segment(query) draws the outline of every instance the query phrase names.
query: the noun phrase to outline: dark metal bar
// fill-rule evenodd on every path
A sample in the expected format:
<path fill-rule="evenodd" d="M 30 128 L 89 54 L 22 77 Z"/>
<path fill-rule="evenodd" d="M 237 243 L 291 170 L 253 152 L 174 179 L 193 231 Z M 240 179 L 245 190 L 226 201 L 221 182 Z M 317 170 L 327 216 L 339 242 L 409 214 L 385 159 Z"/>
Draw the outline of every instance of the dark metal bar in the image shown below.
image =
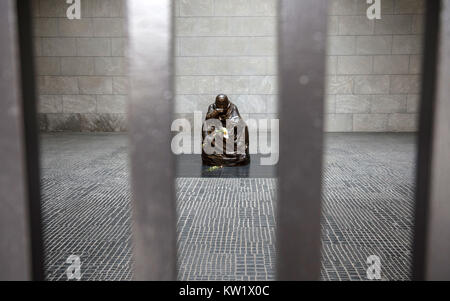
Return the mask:
<path fill-rule="evenodd" d="M 413 278 L 416 280 L 424 280 L 425 264 L 425 245 L 427 228 L 428 202 L 430 179 L 431 147 L 432 141 L 434 117 L 435 88 L 437 65 L 437 55 L 438 41 L 439 21 L 440 1 L 427 1 L 425 33 L 422 81 L 421 109 L 419 126 L 417 168 L 415 215 L 415 231 L 413 263 Z"/>
<path fill-rule="evenodd" d="M 43 255 L 40 210 L 39 173 L 38 139 L 36 118 L 31 26 L 31 9 L 29 0 L 16 1 L 12 0 L 0 1 L 0 28 L 2 39 L 0 46 L 0 68 L 1 72 L 0 87 L 2 98 L 0 105 L 0 156 L 2 160 L 2 167 L 0 177 L 0 266 L 0 280 L 43 280 Z"/>
<path fill-rule="evenodd" d="M 422 98 L 418 158 L 416 209 L 413 273 L 414 280 L 450 280 L 450 259 L 448 255 L 450 251 L 450 190 L 449 186 L 450 172 L 450 159 L 449 155 L 450 147 L 450 104 L 449 99 L 450 91 L 450 0 L 427 1 L 427 12 L 425 54 L 423 68 Z"/>
<path fill-rule="evenodd" d="M 17 7 L 20 48 L 21 66 L 22 100 L 24 124 L 24 130 L 26 157 L 26 164 L 28 195 L 28 202 L 30 217 L 31 249 L 32 251 L 32 272 L 33 280 L 41 281 L 45 279 L 44 272 L 44 247 L 43 243 L 41 209 L 40 192 L 40 166 L 39 143 L 39 130 L 37 118 L 37 93 L 35 81 L 34 46 L 32 35 L 32 10 L 33 0 L 16 0 Z"/>
<path fill-rule="evenodd" d="M 320 245 L 321 230 L 320 226 L 323 138 L 323 122 L 325 79 L 325 62 L 327 19 L 327 0 L 282 0 L 280 6 L 279 41 L 280 117 L 280 139 L 279 188 L 277 242 L 277 280 L 320 280 Z"/>
<path fill-rule="evenodd" d="M 133 192 L 135 275 L 136 280 L 176 280 L 176 212 L 174 186 L 174 160 L 170 147 L 170 132 L 173 104 L 173 29 L 172 10 L 173 4 L 171 0 L 150 1 L 146 0 L 129 0 L 128 5 L 128 12 L 130 43 L 131 90 L 130 121 L 132 188 Z"/>

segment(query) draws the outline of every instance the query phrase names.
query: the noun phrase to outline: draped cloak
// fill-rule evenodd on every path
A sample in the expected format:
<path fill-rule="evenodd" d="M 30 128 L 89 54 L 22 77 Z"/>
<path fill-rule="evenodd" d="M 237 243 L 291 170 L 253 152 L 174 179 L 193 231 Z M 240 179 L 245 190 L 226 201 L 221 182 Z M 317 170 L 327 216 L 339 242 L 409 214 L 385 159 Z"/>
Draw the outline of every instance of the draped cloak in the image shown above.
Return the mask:
<path fill-rule="evenodd" d="M 249 133 L 247 125 L 241 116 L 236 105 L 230 102 L 228 108 L 222 112 L 217 112 L 217 105 L 213 104 L 209 106 L 205 121 L 203 125 L 202 134 L 202 160 L 204 165 L 211 166 L 242 166 L 250 163 L 249 144 Z"/>

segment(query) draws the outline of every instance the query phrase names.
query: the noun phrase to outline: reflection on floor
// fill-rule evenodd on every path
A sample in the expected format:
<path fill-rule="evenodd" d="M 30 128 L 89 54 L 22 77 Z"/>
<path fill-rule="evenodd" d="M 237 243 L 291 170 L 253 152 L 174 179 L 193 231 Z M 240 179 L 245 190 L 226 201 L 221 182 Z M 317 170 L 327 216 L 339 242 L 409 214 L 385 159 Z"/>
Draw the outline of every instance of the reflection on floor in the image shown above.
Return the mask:
<path fill-rule="evenodd" d="M 184 155 L 180 156 L 177 156 L 177 177 L 200 178 L 276 178 L 276 166 L 270 165 L 261 165 L 260 163 L 263 156 L 259 155 L 251 155 L 251 164 L 247 165 L 247 166 L 231 167 L 212 168 L 208 166 L 204 166 L 200 155 Z"/>
<path fill-rule="evenodd" d="M 324 181 L 322 279 L 327 280 L 366 280 L 367 257 L 374 254 L 381 258 L 383 280 L 407 280 L 410 274 L 413 198 L 414 150 L 414 136 L 409 134 L 332 134 L 327 136 L 327 145 Z M 127 136 L 119 134 L 44 134 L 43 138 L 42 179 L 44 229 L 46 252 L 46 275 L 49 280 L 66 280 L 67 258 L 71 255 L 81 256 L 83 280 L 132 280 L 132 270 L 130 224 L 130 194 L 128 186 L 127 155 Z M 274 280 L 275 249 L 274 236 L 275 227 L 274 206 L 277 186 L 274 169 L 252 166 L 237 173 L 242 178 L 237 178 L 226 170 L 211 173 L 202 171 L 199 160 L 192 157 L 179 159 L 177 184 L 178 210 L 179 276 L 180 280 Z M 257 164 L 259 160 L 253 160 L 252 164 Z"/>

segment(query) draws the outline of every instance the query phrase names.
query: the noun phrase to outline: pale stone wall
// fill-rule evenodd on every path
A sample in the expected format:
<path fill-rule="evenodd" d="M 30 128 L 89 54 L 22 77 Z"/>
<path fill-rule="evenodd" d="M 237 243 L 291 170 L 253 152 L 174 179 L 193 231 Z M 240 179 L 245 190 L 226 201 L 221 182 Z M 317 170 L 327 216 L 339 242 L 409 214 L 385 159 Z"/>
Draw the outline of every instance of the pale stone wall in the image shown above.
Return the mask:
<path fill-rule="evenodd" d="M 326 115 L 326 130 L 341 132 L 364 131 L 415 131 L 417 127 L 417 112 L 423 28 L 423 0 L 382 0 L 382 20 L 371 21 L 366 18 L 367 0 L 330 0 L 328 51 Z M 82 20 L 68 20 L 65 16 L 67 5 L 64 0 L 35 0 L 35 31 L 41 129 L 46 130 L 118 131 L 126 129 L 126 109 L 128 86 L 126 59 L 126 37 L 125 0 L 82 0 Z M 194 111 L 205 111 L 218 93 L 227 93 L 238 106 L 241 112 L 257 119 L 277 117 L 277 0 L 175 0 L 176 42 L 176 95 L 175 116 L 191 118 Z"/>
<path fill-rule="evenodd" d="M 417 127 L 417 118 L 420 83 L 423 25 L 424 0 L 382 0 L 382 19 L 371 21 L 366 17 L 367 4 L 365 0 L 330 0 L 328 50 L 327 130 L 341 132 L 361 131 L 390 132 L 416 131 Z"/>
<path fill-rule="evenodd" d="M 201 111 L 205 113 L 209 104 L 213 103 L 216 95 L 220 93 L 226 93 L 238 107 L 241 113 L 248 114 L 253 118 L 269 118 L 276 117 L 277 109 L 277 70 L 276 57 L 277 13 L 277 0 L 176 0 L 176 103 L 175 112 L 179 115 L 185 115 L 188 119 L 193 111 Z"/>
<path fill-rule="evenodd" d="M 368 5 L 366 0 L 331 0 L 329 10 L 326 117 L 326 131 L 335 132 L 370 132 L 413 131 L 417 130 L 417 112 L 421 63 L 424 0 L 382 0 L 382 19 L 370 21 L 366 15 Z M 189 117 L 194 110 L 204 111 L 218 93 L 229 93 L 242 112 L 256 118 L 268 118 L 277 117 L 277 89 L 276 44 L 277 0 L 178 0 L 176 10 L 177 101 L 176 112 Z"/>
<path fill-rule="evenodd" d="M 128 89 L 127 66 L 125 57 L 126 35 L 125 0 L 82 0 L 82 20 L 69 20 L 66 16 L 67 5 L 65 0 L 34 0 L 34 25 L 35 49 L 39 98 L 40 124 L 41 129 L 47 131 L 69 130 L 76 131 L 120 131 L 126 129 L 126 108 Z"/>

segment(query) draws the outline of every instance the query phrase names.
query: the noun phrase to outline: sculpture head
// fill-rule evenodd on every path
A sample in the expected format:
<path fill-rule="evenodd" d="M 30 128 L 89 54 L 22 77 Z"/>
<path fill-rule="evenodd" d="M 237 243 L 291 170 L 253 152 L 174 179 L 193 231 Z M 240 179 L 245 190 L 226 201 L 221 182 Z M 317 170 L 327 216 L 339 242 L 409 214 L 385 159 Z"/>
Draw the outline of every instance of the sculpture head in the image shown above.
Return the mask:
<path fill-rule="evenodd" d="M 225 110 L 229 107 L 230 103 L 229 99 L 228 99 L 227 95 L 223 94 L 219 94 L 216 98 L 216 99 L 215 103 L 217 108 Z"/>

